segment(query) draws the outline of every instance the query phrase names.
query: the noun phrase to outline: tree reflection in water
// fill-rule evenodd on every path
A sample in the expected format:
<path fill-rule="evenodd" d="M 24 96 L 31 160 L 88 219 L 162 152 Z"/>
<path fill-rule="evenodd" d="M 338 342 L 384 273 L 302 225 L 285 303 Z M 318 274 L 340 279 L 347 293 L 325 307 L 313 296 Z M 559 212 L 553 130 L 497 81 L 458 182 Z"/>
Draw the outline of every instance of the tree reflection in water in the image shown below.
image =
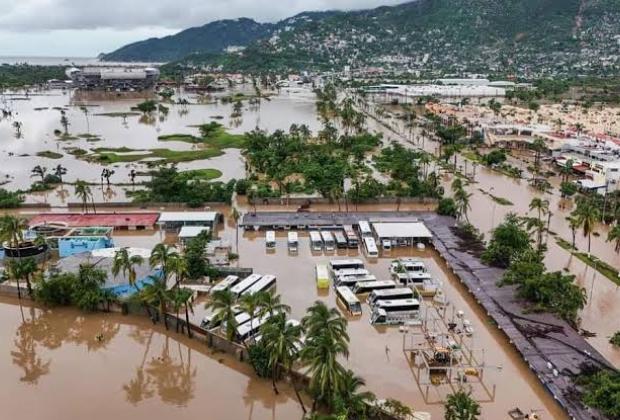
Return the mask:
<path fill-rule="evenodd" d="M 85 316 L 73 311 L 39 310 L 41 309 L 29 308 L 30 316 L 25 318 L 17 329 L 14 341 L 14 349 L 11 353 L 13 363 L 24 371 L 24 376 L 19 380 L 36 385 L 39 379 L 50 372 L 51 359 L 45 361 L 37 354 L 41 347 L 50 350 L 60 348 L 64 342 L 80 346 L 84 346 L 90 351 L 96 351 L 106 348 L 108 342 L 119 332 L 120 326 L 115 322 L 111 322 L 105 317 L 99 315 Z"/>
<path fill-rule="evenodd" d="M 136 369 L 134 377 L 123 387 L 128 402 L 135 405 L 157 394 L 162 402 L 184 408 L 194 397 L 195 387 L 195 378 L 197 374 L 197 368 L 192 368 L 191 357 L 191 348 L 177 342 L 177 355 L 171 353 L 169 341 L 169 337 L 165 336 L 159 356 L 151 356 L 150 360 L 147 362 L 153 335 L 152 331 L 147 334 L 137 326 L 129 335 L 140 344 L 146 346 L 141 363 Z"/>

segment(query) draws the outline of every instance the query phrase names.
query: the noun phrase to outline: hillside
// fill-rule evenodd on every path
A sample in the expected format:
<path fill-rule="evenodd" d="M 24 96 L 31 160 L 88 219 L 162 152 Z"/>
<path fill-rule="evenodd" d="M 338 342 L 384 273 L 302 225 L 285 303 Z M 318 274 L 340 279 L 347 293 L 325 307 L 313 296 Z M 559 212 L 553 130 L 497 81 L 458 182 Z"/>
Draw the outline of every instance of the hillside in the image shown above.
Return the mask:
<path fill-rule="evenodd" d="M 221 66 L 224 70 L 259 71 L 340 70 L 347 64 L 355 68 L 366 66 L 418 70 L 424 74 L 476 72 L 487 73 L 516 73 L 520 75 L 615 74 L 619 71 L 620 43 L 620 0 L 420 0 L 396 6 L 360 11 L 322 14 L 308 18 L 291 18 L 273 25 L 265 36 L 259 36 L 241 52 L 225 54 L 205 54 L 201 51 L 185 58 L 180 64 L 191 64 Z"/>

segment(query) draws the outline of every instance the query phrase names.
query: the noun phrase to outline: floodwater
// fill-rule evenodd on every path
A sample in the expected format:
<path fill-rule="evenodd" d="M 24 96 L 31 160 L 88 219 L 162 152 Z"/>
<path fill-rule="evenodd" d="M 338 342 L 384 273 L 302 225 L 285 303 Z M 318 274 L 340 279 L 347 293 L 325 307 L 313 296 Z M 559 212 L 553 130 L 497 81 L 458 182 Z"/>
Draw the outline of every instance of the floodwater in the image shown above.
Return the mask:
<path fill-rule="evenodd" d="M 290 388 L 281 383 L 279 396 L 274 394 L 270 382 L 256 378 L 248 365 L 242 364 L 225 354 L 213 353 L 203 344 L 152 324 L 145 319 L 109 314 L 85 315 L 74 310 L 63 308 L 50 310 L 27 306 L 20 308 L 16 300 L 0 298 L 0 371 L 2 418 L 19 418 L 31 420 L 60 420 L 86 418 L 94 420 L 115 418 L 124 419 L 222 419 L 226 418 L 269 419 L 288 419 L 301 418 L 301 408 Z"/>
<path fill-rule="evenodd" d="M 241 134 L 259 128 L 271 132 L 279 129 L 288 130 L 292 123 L 305 124 L 313 131 L 319 130 L 319 123 L 315 111 L 314 94 L 306 90 L 286 90 L 268 99 L 263 99 L 260 106 L 250 106 L 246 101 L 241 118 L 231 119 L 232 105 L 220 103 L 212 99 L 231 93 L 218 93 L 204 103 L 199 103 L 198 95 L 181 93 L 178 97 L 187 99 L 191 105 L 165 104 L 169 109 L 167 115 L 155 112 L 150 119 L 139 115 L 130 115 L 125 118 L 101 114 L 126 113 L 143 99 L 113 99 L 97 98 L 78 101 L 73 93 L 54 90 L 28 94 L 14 94 L 0 95 L 0 108 L 12 111 L 13 117 L 0 120 L 0 157 L 3 163 L 0 173 L 0 181 L 7 181 L 6 189 L 27 189 L 35 179 L 31 177 L 31 169 L 37 164 L 51 169 L 60 163 L 69 170 L 63 180 L 70 182 L 80 179 L 99 184 L 102 165 L 90 163 L 77 159 L 68 152 L 75 148 L 86 150 L 103 147 L 126 147 L 136 149 L 164 148 L 174 150 L 195 150 L 201 146 L 181 142 L 159 141 L 157 136 L 169 134 L 198 134 L 196 125 L 216 121 L 222 124 L 232 133 Z M 225 181 L 246 176 L 239 150 L 229 149 L 221 156 L 211 159 L 178 164 L 180 170 L 203 168 L 218 168 L 223 174 L 220 180 Z M 111 180 L 113 184 L 129 184 L 129 172 L 133 169 L 139 173 L 146 171 L 146 162 L 140 163 L 121 163 L 108 166 L 116 171 Z M 42 202 L 64 206 L 67 200 L 74 201 L 73 188 L 68 187 L 68 197 L 61 196 L 56 191 L 28 196 L 28 202 Z M 74 140 L 59 140 L 54 131 L 63 129 L 60 123 L 60 109 L 64 109 L 69 122 L 68 132 L 74 136 L 87 134 L 97 136 L 98 141 L 81 138 Z M 113 188 L 116 194 L 113 198 L 103 197 L 105 201 L 127 201 L 123 188 Z M 44 150 L 63 154 L 59 160 L 35 156 Z M 22 122 L 21 137 L 16 139 L 15 121 Z M 251 94 L 245 87 L 231 92 L 243 91 Z M 87 109 L 87 114 L 83 113 L 82 105 Z M 142 180 L 138 175 L 137 182 Z"/>
<path fill-rule="evenodd" d="M 553 193 L 542 193 L 531 187 L 526 180 L 511 178 L 478 164 L 475 170 L 475 182 L 466 187 L 468 192 L 472 194 L 470 201 L 471 208 L 468 213 L 470 222 L 489 238 L 493 229 L 502 221 L 510 211 L 524 216 L 529 213 L 529 205 L 533 197 L 540 197 L 549 201 L 549 208 L 552 213 L 550 221 L 550 230 L 568 242 L 572 242 L 572 234 L 565 219 L 573 209 L 573 200 L 561 199 L 558 188 L 560 181 L 557 176 L 550 181 L 554 187 Z M 588 303 L 581 314 L 581 328 L 596 333 L 596 337 L 588 338 L 589 342 L 615 366 L 620 368 L 620 350 L 609 344 L 609 339 L 620 327 L 618 320 L 620 316 L 620 287 L 604 276 L 585 264 L 557 245 L 554 237 L 550 236 L 548 240 L 548 250 L 545 262 L 549 270 L 562 270 L 566 269 L 576 276 L 577 282 L 586 289 L 588 296 Z M 615 267 L 620 267 L 620 255 L 615 252 L 613 243 L 606 242 L 608 227 L 598 225 L 599 236 L 591 236 L 591 253 Z M 378 131 L 383 132 L 387 140 L 396 140 L 408 147 L 421 148 L 436 155 L 437 143 L 426 139 L 425 143 L 411 144 L 402 137 L 369 119 L 370 126 Z M 474 167 L 472 162 L 459 155 L 457 159 L 457 164 L 463 172 L 474 175 Z M 587 239 L 579 231 L 576 236 L 576 245 L 581 252 L 587 252 Z M 513 204 L 506 206 L 496 203 L 489 194 L 510 200 Z M 447 194 L 450 194 L 451 175 L 445 175 L 443 184 Z M 402 124 L 392 119 L 391 123 L 398 132 L 403 132 Z M 527 164 L 511 158 L 511 164 L 525 168 Z M 413 137 L 422 137 L 421 130 L 416 130 Z"/>

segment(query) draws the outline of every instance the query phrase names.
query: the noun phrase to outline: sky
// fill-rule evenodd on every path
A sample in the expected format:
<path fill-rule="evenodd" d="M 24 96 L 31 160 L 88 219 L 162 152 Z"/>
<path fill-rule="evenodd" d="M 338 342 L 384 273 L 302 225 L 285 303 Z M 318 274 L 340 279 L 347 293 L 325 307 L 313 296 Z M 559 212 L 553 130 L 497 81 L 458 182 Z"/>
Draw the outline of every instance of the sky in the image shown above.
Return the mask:
<path fill-rule="evenodd" d="M 248 17 L 261 22 L 273 22 L 308 10 L 348 10 L 369 8 L 402 3 L 407 0 L 0 0 L 0 56 L 93 57 L 103 52 L 110 52 L 126 44 L 148 38 L 166 36 L 192 26 L 199 26 L 215 20 Z"/>

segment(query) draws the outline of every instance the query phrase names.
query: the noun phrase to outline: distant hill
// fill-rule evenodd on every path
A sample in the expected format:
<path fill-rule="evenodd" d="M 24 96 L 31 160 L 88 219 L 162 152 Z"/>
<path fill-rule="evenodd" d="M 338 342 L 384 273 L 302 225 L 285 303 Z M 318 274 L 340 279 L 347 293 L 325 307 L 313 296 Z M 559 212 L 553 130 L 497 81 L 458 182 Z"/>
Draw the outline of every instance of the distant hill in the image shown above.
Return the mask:
<path fill-rule="evenodd" d="M 225 70 L 257 71 L 340 70 L 346 65 L 357 67 L 367 66 L 402 68 L 426 72 L 451 73 L 473 72 L 490 73 L 509 73 L 553 76 L 564 74 L 618 74 L 620 67 L 620 0 L 419 0 L 399 5 L 352 12 L 301 14 L 272 25 L 258 24 L 263 31 L 255 31 L 256 37 L 251 40 L 247 36 L 247 48 L 243 52 L 221 53 L 224 41 L 217 43 L 218 48 L 206 49 L 206 41 L 184 47 L 177 57 L 189 51 L 189 55 L 178 63 L 220 66 Z"/>
<path fill-rule="evenodd" d="M 241 18 L 233 20 L 218 20 L 199 27 L 190 28 L 173 35 L 160 38 L 153 38 L 133 43 L 107 54 L 102 54 L 100 58 L 105 61 L 122 61 L 165 62 L 178 60 L 193 54 L 205 54 L 223 52 L 229 47 L 244 47 L 260 39 L 267 39 L 277 30 L 289 30 L 302 23 L 328 16 L 332 16 L 335 12 L 308 12 L 281 21 L 275 24 L 271 23 L 260 23 L 248 18 Z"/>

